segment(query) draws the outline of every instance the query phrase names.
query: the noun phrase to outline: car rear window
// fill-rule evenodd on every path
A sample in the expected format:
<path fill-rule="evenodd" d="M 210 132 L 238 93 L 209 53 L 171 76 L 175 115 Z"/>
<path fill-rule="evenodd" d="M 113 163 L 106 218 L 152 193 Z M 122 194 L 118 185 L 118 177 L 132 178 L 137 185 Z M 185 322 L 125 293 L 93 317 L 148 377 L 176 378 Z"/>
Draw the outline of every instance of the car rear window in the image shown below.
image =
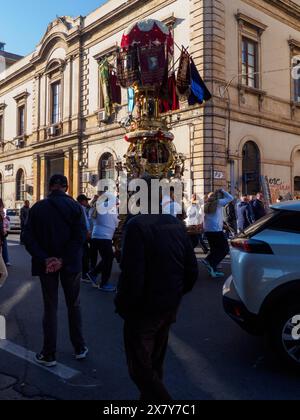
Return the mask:
<path fill-rule="evenodd" d="M 272 222 L 277 219 L 280 213 L 280 211 L 276 210 L 270 210 L 270 212 L 265 216 L 258 221 L 247 228 L 240 236 L 242 237 L 246 237 L 250 238 L 262 231 L 268 227 L 269 227 Z"/>
<path fill-rule="evenodd" d="M 295 211 L 275 210 L 271 210 L 266 216 L 255 223 L 248 228 L 239 236 L 242 237 L 246 237 L 250 238 L 261 232 L 266 229 L 278 231 L 282 231 L 296 233 L 300 233 L 300 212 Z"/>
<path fill-rule="evenodd" d="M 268 229 L 280 231 L 284 231 L 296 233 L 300 233 L 300 212 L 294 211 L 280 211 L 280 215 L 273 220 L 272 220 L 269 226 L 268 225 Z"/>

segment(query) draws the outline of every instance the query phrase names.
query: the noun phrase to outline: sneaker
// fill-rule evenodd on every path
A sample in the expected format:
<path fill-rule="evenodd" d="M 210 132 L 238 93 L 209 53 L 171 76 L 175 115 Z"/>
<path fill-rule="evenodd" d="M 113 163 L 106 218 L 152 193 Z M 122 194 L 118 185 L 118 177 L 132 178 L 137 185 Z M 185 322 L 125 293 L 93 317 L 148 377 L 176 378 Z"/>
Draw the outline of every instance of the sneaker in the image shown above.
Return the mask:
<path fill-rule="evenodd" d="M 214 271 L 212 268 L 212 272 L 210 274 L 211 277 L 214 278 L 222 278 L 226 275 L 222 272 Z"/>
<path fill-rule="evenodd" d="M 201 261 L 206 268 L 209 274 L 212 278 L 217 278 L 224 277 L 225 275 L 224 273 L 216 271 L 213 268 L 208 262 L 207 260 L 203 259 Z"/>
<path fill-rule="evenodd" d="M 77 352 L 76 352 L 75 356 L 76 360 L 82 360 L 86 359 L 87 355 L 88 355 L 89 351 L 87 347 L 84 347 L 81 351 Z"/>
<path fill-rule="evenodd" d="M 55 367 L 57 364 L 56 360 L 54 356 L 45 356 L 41 353 L 35 355 L 35 360 L 38 364 L 48 368 Z"/>
<path fill-rule="evenodd" d="M 206 259 L 200 259 L 201 262 L 205 267 L 209 273 L 210 275 L 211 271 L 212 270 L 214 271 L 210 264 L 209 263 Z"/>
<path fill-rule="evenodd" d="M 7 262 L 6 265 L 7 267 L 11 267 L 13 265 L 9 262 Z"/>
<path fill-rule="evenodd" d="M 81 277 L 81 281 L 82 283 L 91 284 L 92 283 L 90 279 L 86 277 L 82 278 Z"/>
<path fill-rule="evenodd" d="M 98 288 L 98 285 L 97 276 L 93 275 L 90 271 L 89 274 L 88 272 L 86 276 L 88 279 L 93 285 L 97 285 Z"/>
<path fill-rule="evenodd" d="M 116 292 L 116 287 L 115 287 L 111 285 L 103 285 L 105 286 L 100 286 L 99 289 L 100 290 L 104 292 L 112 293 Z"/>

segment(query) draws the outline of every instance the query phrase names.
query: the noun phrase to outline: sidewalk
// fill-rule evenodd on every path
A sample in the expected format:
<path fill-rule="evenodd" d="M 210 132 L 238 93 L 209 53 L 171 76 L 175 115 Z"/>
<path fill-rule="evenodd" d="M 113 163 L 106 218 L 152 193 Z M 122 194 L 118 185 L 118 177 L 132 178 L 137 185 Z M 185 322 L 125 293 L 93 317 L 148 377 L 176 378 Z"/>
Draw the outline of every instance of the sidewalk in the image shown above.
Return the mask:
<path fill-rule="evenodd" d="M 0 401 L 7 400 L 51 400 L 48 398 L 41 396 L 39 390 L 25 384 L 19 384 L 17 379 L 13 377 L 0 373 Z"/>

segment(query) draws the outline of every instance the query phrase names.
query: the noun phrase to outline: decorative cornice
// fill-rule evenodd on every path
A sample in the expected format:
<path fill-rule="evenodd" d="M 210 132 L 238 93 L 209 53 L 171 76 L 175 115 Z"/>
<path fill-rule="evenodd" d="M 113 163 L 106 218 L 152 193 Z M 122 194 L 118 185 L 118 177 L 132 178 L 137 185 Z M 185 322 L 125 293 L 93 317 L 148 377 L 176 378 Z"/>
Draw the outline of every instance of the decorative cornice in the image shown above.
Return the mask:
<path fill-rule="evenodd" d="M 23 100 L 26 100 L 27 98 L 30 94 L 26 91 L 23 92 L 17 95 L 13 98 L 16 102 L 19 102 Z"/>
<path fill-rule="evenodd" d="M 300 41 L 298 41 L 294 39 L 290 39 L 289 38 L 288 43 L 290 47 L 291 51 L 298 50 L 299 52 L 300 48 Z"/>
<path fill-rule="evenodd" d="M 66 61 L 61 59 L 52 59 L 47 65 L 45 71 L 45 75 L 51 74 L 58 71 L 61 72 L 63 72 L 65 68 L 66 64 Z"/>
<path fill-rule="evenodd" d="M 126 14 L 129 14 L 131 10 L 138 10 L 139 7 L 145 5 L 145 0 L 128 0 L 118 7 L 113 10 L 107 14 L 101 17 L 97 20 L 86 27 L 82 29 L 82 34 L 86 34 L 96 29 L 101 26 L 108 24 L 113 24 L 111 23 L 117 21 Z M 161 3 L 160 8 L 174 3 L 177 0 L 162 0 Z M 121 29 L 123 28 L 116 28 L 116 31 Z"/>
<path fill-rule="evenodd" d="M 8 105 L 4 103 L 0 103 L 0 112 L 3 112 L 7 106 Z"/>
<path fill-rule="evenodd" d="M 105 50 L 102 51 L 102 52 L 95 55 L 94 58 L 96 61 L 100 61 L 107 57 L 114 55 L 117 51 L 118 45 L 117 47 L 117 44 L 110 47 Z"/>
<path fill-rule="evenodd" d="M 0 87 L 8 83 L 12 80 L 14 80 L 24 74 L 33 71 L 34 69 L 33 65 L 31 64 L 32 63 L 28 64 L 16 71 L 12 73 L 8 76 L 0 81 Z"/>
<path fill-rule="evenodd" d="M 266 2 L 278 8 L 284 12 L 285 13 L 297 19 L 300 19 L 300 6 L 295 3 L 294 1 L 290 0 L 263 0 Z"/>
<path fill-rule="evenodd" d="M 236 15 L 236 20 L 237 20 L 239 24 L 250 27 L 257 31 L 257 32 L 261 34 L 262 33 L 268 28 L 268 26 L 251 17 L 248 16 L 240 12 L 239 11 Z"/>

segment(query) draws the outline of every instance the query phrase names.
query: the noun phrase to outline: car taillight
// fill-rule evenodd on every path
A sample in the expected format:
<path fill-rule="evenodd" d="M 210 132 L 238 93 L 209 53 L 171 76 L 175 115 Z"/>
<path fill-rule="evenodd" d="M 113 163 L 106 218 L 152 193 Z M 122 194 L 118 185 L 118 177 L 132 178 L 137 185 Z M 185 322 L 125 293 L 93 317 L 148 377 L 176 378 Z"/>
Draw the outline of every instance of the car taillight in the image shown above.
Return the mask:
<path fill-rule="evenodd" d="M 238 249 L 243 252 L 247 253 L 256 254 L 269 254 L 269 255 L 273 254 L 273 252 L 270 246 L 270 245 L 265 242 L 257 240 L 252 239 L 248 239 L 236 238 L 238 239 L 234 239 L 231 243 L 232 247 Z"/>

